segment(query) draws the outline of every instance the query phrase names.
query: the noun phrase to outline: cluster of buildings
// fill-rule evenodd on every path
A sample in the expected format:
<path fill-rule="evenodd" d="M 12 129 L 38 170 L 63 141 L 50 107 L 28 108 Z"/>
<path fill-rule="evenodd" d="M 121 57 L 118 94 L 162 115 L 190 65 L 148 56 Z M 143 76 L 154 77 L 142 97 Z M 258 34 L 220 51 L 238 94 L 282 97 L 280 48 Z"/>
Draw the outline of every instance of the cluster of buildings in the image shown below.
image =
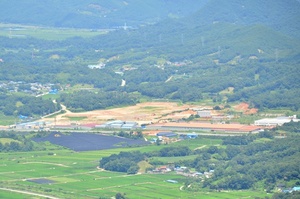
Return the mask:
<path fill-rule="evenodd" d="M 47 83 L 49 84 L 33 83 L 28 83 L 20 81 L 16 82 L 14 81 L 10 81 L 8 82 L 0 82 L 0 88 L 4 89 L 10 92 L 23 92 L 35 95 L 41 94 L 47 92 L 51 92 L 54 85 L 55 84 Z"/>
<path fill-rule="evenodd" d="M 205 109 L 203 110 L 196 110 L 198 116 L 203 119 L 208 119 L 214 121 L 222 121 L 226 120 L 224 121 L 230 120 L 234 118 L 234 115 L 224 115 L 216 114 L 212 114 L 212 111 L 210 110 Z"/>
<path fill-rule="evenodd" d="M 299 122 L 300 120 L 300 119 L 297 119 L 296 115 L 292 115 L 294 116 L 290 116 L 286 117 L 282 116 L 274 118 L 265 118 L 258 120 L 257 119 L 254 123 L 255 126 L 268 127 L 282 126 L 283 124 L 288 123 L 292 121 L 295 122 Z M 211 111 L 209 110 L 197 110 L 197 115 L 201 118 L 205 118 L 209 119 L 213 121 L 222 120 L 229 120 L 233 118 L 235 116 L 231 115 L 213 115 Z"/>
<path fill-rule="evenodd" d="M 210 178 L 213 176 L 214 170 L 207 171 L 202 173 L 200 172 L 194 171 L 190 171 L 188 167 L 182 166 L 176 167 L 172 166 L 168 166 L 164 165 L 165 166 L 161 166 L 157 167 L 149 172 L 149 173 L 156 174 L 162 174 L 167 173 L 175 170 L 176 174 L 181 175 L 188 177 L 202 178 L 202 179 L 206 178 Z M 171 181 L 170 181 L 170 183 L 175 183 Z"/>
<path fill-rule="evenodd" d="M 85 130 L 89 131 L 90 130 L 99 128 L 102 129 L 114 129 L 133 130 L 141 127 L 135 122 L 127 121 L 115 120 L 113 121 L 107 122 L 103 124 L 81 124 L 77 122 L 73 122 L 69 124 L 61 125 L 56 125 L 55 123 L 47 122 L 37 122 L 39 121 L 33 122 L 29 122 L 19 123 L 15 125 L 12 125 L 11 128 L 14 128 L 20 130 L 48 130 L 53 129 L 74 130 Z"/>
<path fill-rule="evenodd" d="M 153 138 L 149 141 L 156 144 L 157 140 L 161 143 L 164 144 L 175 142 L 181 140 L 194 139 L 198 137 L 198 134 L 194 133 L 185 133 L 187 134 L 182 133 L 178 134 L 179 133 L 175 133 L 171 131 L 169 132 L 159 132 L 156 134 L 157 138 Z"/>
<path fill-rule="evenodd" d="M 29 122 L 21 123 L 14 125 L 11 126 L 11 128 L 14 128 L 18 130 L 49 130 L 49 128 L 45 127 L 51 123 L 41 122 L 36 121 L 34 122 Z"/>
<path fill-rule="evenodd" d="M 93 69 L 101 69 L 105 68 L 106 64 L 101 62 L 99 64 L 93 65 L 88 65 L 88 68 Z"/>
<path fill-rule="evenodd" d="M 174 138 L 175 140 L 182 139 L 191 139 L 196 138 L 198 134 L 189 132 L 203 131 L 208 133 L 206 134 L 210 134 L 212 133 L 217 135 L 230 134 L 238 135 L 252 133 L 258 133 L 266 128 L 280 126 L 291 121 L 298 122 L 300 121 L 295 115 L 293 116 L 285 117 L 267 118 L 256 120 L 253 125 L 247 125 L 235 123 L 230 124 L 219 122 L 210 123 L 202 121 L 194 122 L 184 122 L 186 121 L 178 122 L 170 122 L 158 123 L 146 125 L 140 125 L 134 121 L 127 121 L 117 120 L 109 121 L 105 123 L 101 124 L 86 124 L 72 123 L 69 125 L 59 125 L 42 122 L 34 122 L 17 124 L 15 128 L 20 129 L 37 129 L 41 130 L 53 128 L 58 129 L 78 129 L 82 130 L 103 129 L 114 129 L 133 130 L 142 129 L 151 132 L 155 131 L 159 132 L 156 135 L 160 141 L 171 142 Z M 201 117 L 210 117 L 211 115 L 210 111 L 200 111 Z M 52 90 L 53 93 L 57 92 L 57 90 Z"/>
<path fill-rule="evenodd" d="M 151 130 L 160 130 L 165 131 L 163 130 L 184 131 L 203 131 L 219 133 L 235 133 L 239 134 L 252 133 L 258 133 L 262 128 L 258 126 L 245 125 L 239 124 L 224 124 L 220 123 L 214 124 L 210 123 L 192 122 L 173 122 L 171 123 L 164 123 L 152 124 L 147 126 L 146 129 Z"/>
<path fill-rule="evenodd" d="M 138 123 L 130 121 L 114 120 L 115 121 L 110 121 L 100 125 L 95 125 L 95 128 L 99 128 L 112 129 L 134 129 L 139 128 Z"/>
<path fill-rule="evenodd" d="M 300 187 L 299 186 L 291 188 L 287 188 L 283 185 L 279 185 L 277 186 L 279 191 L 283 193 L 291 193 L 296 191 L 300 191 Z"/>

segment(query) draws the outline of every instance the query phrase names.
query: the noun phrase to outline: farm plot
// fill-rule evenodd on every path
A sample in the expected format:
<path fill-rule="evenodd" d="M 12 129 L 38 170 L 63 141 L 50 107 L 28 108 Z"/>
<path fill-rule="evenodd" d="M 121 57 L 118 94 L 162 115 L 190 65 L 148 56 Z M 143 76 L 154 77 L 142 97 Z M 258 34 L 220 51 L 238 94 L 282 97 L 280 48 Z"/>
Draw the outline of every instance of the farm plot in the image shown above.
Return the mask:
<path fill-rule="evenodd" d="M 185 198 L 189 199 L 196 198 L 218 198 L 222 199 L 229 198 L 244 198 L 265 197 L 266 194 L 259 192 L 241 191 L 217 192 L 209 192 L 209 190 L 200 190 L 197 192 L 188 192 L 181 188 L 184 184 L 186 177 L 177 175 L 173 173 L 163 174 L 149 174 L 129 175 L 122 173 L 105 171 L 98 168 L 100 158 L 123 151 L 137 150 L 146 151 L 154 150 L 153 146 L 144 146 L 137 148 L 132 147 L 128 148 L 116 148 L 108 150 L 75 152 L 70 150 L 59 150 L 27 152 L 14 152 L 0 153 L 0 186 L 17 190 L 25 190 L 34 193 L 39 193 L 52 196 L 59 198 L 77 198 L 92 199 L 102 197 L 112 198 L 117 193 L 126 193 L 127 197 L 132 199 L 143 198 L 162 198 L 170 199 Z M 20 197 L 20 193 L 16 193 L 0 190 L 0 198 L 33 198 L 29 196 Z M 51 183 L 41 184 L 36 183 L 43 179 L 50 180 Z M 191 142 L 194 148 L 205 143 L 199 142 L 197 146 L 196 140 Z M 167 182 L 167 180 L 175 180 L 179 183 L 174 184 Z M 203 140 L 208 146 L 210 142 Z M 162 146 L 157 146 L 157 150 Z"/>
<path fill-rule="evenodd" d="M 119 147 L 138 146 L 145 145 L 149 144 L 149 143 L 142 140 L 136 140 L 125 138 L 110 136 L 94 134 L 82 133 L 73 133 L 69 135 L 58 133 L 53 132 L 49 135 L 45 137 L 41 138 L 34 138 L 33 140 L 37 142 L 43 142 L 48 141 L 52 143 L 53 144 L 60 145 L 75 151 L 82 151 L 99 150 L 115 148 Z"/>
<path fill-rule="evenodd" d="M 26 180 L 29 182 L 33 182 L 39 184 L 50 184 L 55 183 L 55 181 L 44 178 L 40 178 L 36 179 L 32 179 Z"/>

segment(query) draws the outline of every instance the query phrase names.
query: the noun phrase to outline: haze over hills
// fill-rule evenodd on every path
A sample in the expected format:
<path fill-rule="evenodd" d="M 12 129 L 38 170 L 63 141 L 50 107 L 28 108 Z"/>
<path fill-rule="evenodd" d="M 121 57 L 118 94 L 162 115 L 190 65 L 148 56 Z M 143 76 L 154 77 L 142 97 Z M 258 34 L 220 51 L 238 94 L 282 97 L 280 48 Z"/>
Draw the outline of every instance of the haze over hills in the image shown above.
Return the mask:
<path fill-rule="evenodd" d="M 42 1 L 36 0 L 14 1 L 8 0 L 4 0 L 0 2 L 1 11 L 0 16 L 0 22 L 11 23 L 15 23 L 35 25 L 62 27 L 87 28 L 97 29 L 106 28 L 113 28 L 117 26 L 123 26 L 125 22 L 129 26 L 135 27 L 144 24 L 151 23 L 155 23 L 166 18 L 180 18 L 197 11 L 208 0 L 189 0 L 188 3 L 183 0 L 178 0 L 174 1 L 168 0 L 145 0 L 141 1 L 137 0 L 128 0 L 124 1 L 118 0 L 109 0 L 111 1 L 102 0 L 98 1 L 94 0 L 65 0 L 63 1 L 49 0 Z"/>
<path fill-rule="evenodd" d="M 116 92 L 132 94 L 139 94 L 144 97 L 180 100 L 184 102 L 201 100 L 206 96 L 213 96 L 214 100 L 222 102 L 231 101 L 246 101 L 259 108 L 287 107 L 298 111 L 300 102 L 299 81 L 300 42 L 299 37 L 299 14 L 300 4 L 297 0 L 279 1 L 243 1 L 233 0 L 224 2 L 219 0 L 195 1 L 175 1 L 154 1 L 114 1 L 101 1 L 101 7 L 110 8 L 102 24 L 109 19 L 109 27 L 135 19 L 138 28 L 130 29 L 119 29 L 95 37 L 87 38 L 76 37 L 60 41 L 48 41 L 32 38 L 14 38 L 0 37 L 3 49 L 0 55 L 5 61 L 0 69 L 0 78 L 6 80 L 36 82 L 34 81 L 77 84 L 89 84 L 106 92 Z M 0 13 L 0 19 L 7 23 L 22 19 L 28 24 L 33 24 L 74 27 L 70 23 L 76 23 L 76 27 L 98 28 L 98 21 L 101 11 L 97 11 L 99 16 L 78 12 L 78 8 L 94 9 L 94 1 L 65 1 L 61 3 L 57 1 L 48 1 L 44 4 L 29 0 L 9 8 L 12 12 Z M 105 70 L 88 70 L 87 65 L 92 64 L 105 64 Z M 10 14 L 25 7 L 32 13 L 29 18 L 28 13 L 20 12 L 16 15 Z M 45 15 L 38 7 L 49 5 Z M 75 95 L 70 98 L 64 96 L 65 104 L 69 100 L 76 99 Z M 221 94 L 230 88 L 234 88 L 232 93 Z M 125 86 L 119 87 L 122 80 L 126 82 Z M 153 20 L 161 13 L 161 20 Z M 67 21 L 61 20 L 63 16 L 69 16 Z M 37 49 L 34 58 L 32 49 Z M 12 4 L 7 1 L 4 7 Z M 11 64 L 16 69 L 12 72 Z M 156 23 L 147 24 L 151 21 Z M 97 21 L 96 26 L 93 20 Z"/>
<path fill-rule="evenodd" d="M 293 0 L 20 0 L 0 0 L 0 143 L 1 175 L 0 198 L 22 198 L 26 193 L 37 197 L 80 198 L 145 198 L 246 198 L 299 198 L 300 180 L 300 148 L 298 136 L 300 132 L 300 96 L 300 1 Z M 85 150 L 97 150 L 104 144 L 100 142 L 111 142 L 112 150 L 73 153 L 76 147 L 86 145 Z M 144 147 L 137 141 L 144 138 L 154 144 Z M 285 116 L 285 117 L 259 120 L 265 117 Z M 102 133 L 111 141 L 105 140 L 97 135 Z M 110 133 L 118 137 L 115 142 L 115 137 L 108 137 Z M 137 140 L 129 143 L 126 138 Z M 72 133 L 83 130 L 82 134 Z M 269 125 L 275 124 L 272 130 Z M 42 138 L 48 134 L 47 140 Z"/>
<path fill-rule="evenodd" d="M 292 36 L 299 38 L 300 25 L 299 21 L 300 17 L 300 2 L 296 0 L 288 0 L 284 1 L 280 0 L 270 0 L 260 1 L 242 0 L 244 1 L 236 0 L 225 1 L 219 0 L 210 0 L 207 4 L 200 9 L 197 13 L 193 14 L 189 20 L 193 23 L 199 25 L 215 23 L 222 22 L 245 25 L 262 24 L 271 27 L 275 30 L 280 31 Z"/>

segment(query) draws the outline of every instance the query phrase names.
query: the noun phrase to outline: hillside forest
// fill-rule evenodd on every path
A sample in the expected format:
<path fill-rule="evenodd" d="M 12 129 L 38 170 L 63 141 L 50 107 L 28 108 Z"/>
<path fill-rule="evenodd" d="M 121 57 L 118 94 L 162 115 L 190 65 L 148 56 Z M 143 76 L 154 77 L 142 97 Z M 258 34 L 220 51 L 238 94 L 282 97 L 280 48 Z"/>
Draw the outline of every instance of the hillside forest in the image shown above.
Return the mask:
<path fill-rule="evenodd" d="M 81 111 L 99 109 L 115 106 L 135 104 L 141 100 L 159 99 L 185 102 L 198 102 L 205 99 L 209 99 L 220 103 L 228 103 L 244 101 L 259 109 L 285 108 L 294 111 L 299 110 L 300 98 L 299 86 L 300 82 L 298 66 L 300 58 L 300 44 L 299 35 L 294 33 L 299 31 L 297 22 L 300 5 L 296 0 L 286 3 L 279 1 L 266 1 L 262 6 L 256 1 L 233 1 L 225 5 L 215 0 L 199 2 L 190 15 L 185 11 L 191 9 L 189 5 L 183 6 L 181 16 L 173 17 L 167 15 L 154 23 L 142 24 L 129 28 L 110 26 L 108 31 L 99 31 L 93 24 L 83 23 L 88 19 L 75 15 L 63 23 L 59 24 L 51 20 L 59 20 L 65 10 L 59 10 L 49 21 L 38 20 L 29 22 L 36 25 L 34 29 L 30 26 L 2 24 L 0 40 L 1 45 L 0 56 L 1 103 L 0 110 L 3 114 L 9 116 L 22 114 L 28 116 L 41 115 L 58 110 L 58 105 L 51 100 L 43 98 L 39 101 L 43 106 L 31 108 L 33 101 L 26 98 L 34 98 L 27 85 L 33 83 L 50 84 L 61 92 L 55 98 L 57 102 L 64 102 L 72 111 Z M 78 29 L 65 29 L 74 33 L 71 37 L 58 38 L 51 38 L 50 33 L 45 32 L 42 37 L 35 34 L 40 31 L 45 31 L 42 25 L 53 26 L 53 31 L 59 26 L 89 28 L 85 30 L 94 36 L 74 35 Z M 8 22 L 23 23 L 7 13 L 6 18 L 2 12 L 0 19 Z M 153 11 L 149 7 L 144 7 L 147 11 L 144 16 L 153 19 Z M 77 90 L 68 89 L 78 85 L 88 85 L 89 89 Z M 133 14 L 139 5 L 130 1 L 129 6 Z M 18 89 L 6 86 L 8 82 L 18 82 Z M 118 1 L 113 1 L 102 7 L 116 6 Z M 76 21 L 77 17 L 81 19 L 76 26 L 69 25 Z M 273 9 L 264 14 L 265 9 L 272 5 Z M 61 5 L 60 9 L 66 8 L 67 3 Z M 170 2 L 166 1 L 164 6 L 169 6 Z M 78 6 L 86 3 L 79 1 Z M 170 6 L 171 14 L 175 10 Z M 26 6 L 20 3 L 19 8 Z M 11 4 L 5 1 L 5 6 Z M 180 6 L 183 1 L 177 1 Z M 291 17 L 293 20 L 286 24 Z M 145 18 L 139 20 L 146 22 Z M 100 99 L 102 103 L 96 103 Z"/>

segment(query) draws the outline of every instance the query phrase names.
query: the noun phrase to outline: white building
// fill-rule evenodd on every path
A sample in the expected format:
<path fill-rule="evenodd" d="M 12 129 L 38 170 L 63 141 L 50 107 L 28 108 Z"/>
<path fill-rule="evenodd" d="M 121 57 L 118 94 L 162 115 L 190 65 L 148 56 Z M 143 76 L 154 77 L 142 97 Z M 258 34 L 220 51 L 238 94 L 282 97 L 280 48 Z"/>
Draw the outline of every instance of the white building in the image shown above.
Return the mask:
<path fill-rule="evenodd" d="M 94 127 L 99 128 L 113 128 L 122 129 L 120 128 L 125 129 L 131 129 L 138 128 L 138 123 L 134 122 L 128 121 L 114 120 L 116 121 L 110 121 L 100 125 L 97 125 Z"/>
<path fill-rule="evenodd" d="M 201 118 L 208 118 L 213 117 L 211 115 L 211 111 L 206 111 L 202 110 L 204 111 L 197 111 L 197 113 L 200 117 Z"/>
<path fill-rule="evenodd" d="M 280 126 L 284 124 L 284 123 L 288 123 L 292 121 L 297 122 L 299 122 L 300 120 L 296 118 L 296 115 L 288 117 L 267 118 L 261 119 L 260 120 L 256 120 L 254 124 L 257 126 Z"/>

